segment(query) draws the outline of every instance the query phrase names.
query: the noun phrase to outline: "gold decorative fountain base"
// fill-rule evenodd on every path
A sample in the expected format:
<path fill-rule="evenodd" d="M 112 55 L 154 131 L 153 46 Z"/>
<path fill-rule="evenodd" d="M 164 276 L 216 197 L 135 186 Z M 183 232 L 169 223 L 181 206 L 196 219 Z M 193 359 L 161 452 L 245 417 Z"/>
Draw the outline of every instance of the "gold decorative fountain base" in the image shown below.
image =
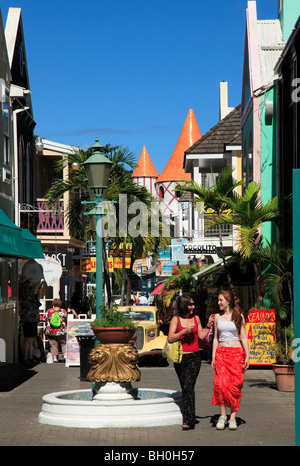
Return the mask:
<path fill-rule="evenodd" d="M 89 382 L 106 382 L 125 383 L 139 381 L 141 374 L 136 365 L 138 361 L 138 353 L 132 344 L 103 344 L 99 343 L 96 347 L 93 348 L 89 355 L 89 361 L 92 366 L 86 378 Z"/>

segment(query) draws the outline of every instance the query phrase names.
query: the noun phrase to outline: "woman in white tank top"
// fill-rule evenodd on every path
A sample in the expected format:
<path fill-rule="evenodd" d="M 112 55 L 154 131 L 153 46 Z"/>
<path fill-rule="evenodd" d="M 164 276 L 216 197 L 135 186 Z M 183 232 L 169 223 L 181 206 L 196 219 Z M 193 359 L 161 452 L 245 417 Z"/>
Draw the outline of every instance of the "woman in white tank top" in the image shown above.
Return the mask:
<path fill-rule="evenodd" d="M 229 422 L 229 429 L 237 429 L 236 413 L 239 409 L 241 398 L 241 390 L 243 385 L 244 373 L 249 366 L 249 347 L 245 327 L 245 321 L 240 308 L 238 300 L 234 298 L 231 292 L 227 291 L 220 291 L 218 299 L 218 303 L 220 310 L 220 315 L 216 315 L 214 323 L 215 327 L 212 354 L 212 366 L 215 370 L 214 375 L 214 382 L 212 404 L 219 405 L 220 411 L 220 417 L 216 426 L 218 430 L 224 429 L 227 422 L 226 407 L 230 407 L 231 411 Z"/>

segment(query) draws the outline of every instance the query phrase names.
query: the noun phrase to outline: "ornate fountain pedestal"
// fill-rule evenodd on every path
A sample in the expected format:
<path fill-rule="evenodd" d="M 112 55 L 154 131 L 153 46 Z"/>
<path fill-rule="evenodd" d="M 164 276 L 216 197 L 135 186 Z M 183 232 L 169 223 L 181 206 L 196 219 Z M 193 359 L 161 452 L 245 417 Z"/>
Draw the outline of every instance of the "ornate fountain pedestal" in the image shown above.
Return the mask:
<path fill-rule="evenodd" d="M 122 344 L 103 344 L 99 343 L 90 353 L 89 357 L 89 361 L 92 366 L 86 378 L 89 382 L 94 382 L 94 397 L 103 399 L 100 395 L 105 395 L 106 399 L 110 395 L 112 400 L 114 394 L 120 399 L 121 393 L 130 393 L 132 387 L 131 382 L 139 381 L 141 374 L 136 365 L 138 361 L 138 353 L 132 344 L 128 343 Z M 110 390 L 107 386 L 104 390 L 105 386 L 112 383 Z"/>

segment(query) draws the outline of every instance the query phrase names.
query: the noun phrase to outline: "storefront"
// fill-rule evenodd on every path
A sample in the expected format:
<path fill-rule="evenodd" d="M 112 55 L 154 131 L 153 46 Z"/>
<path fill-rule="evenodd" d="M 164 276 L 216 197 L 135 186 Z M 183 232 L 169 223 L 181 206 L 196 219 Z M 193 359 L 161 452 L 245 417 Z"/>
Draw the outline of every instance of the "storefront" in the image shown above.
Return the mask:
<path fill-rule="evenodd" d="M 12 363 L 18 361 L 18 326 L 19 322 L 18 309 L 18 296 L 19 278 L 22 267 L 24 261 L 32 258 L 43 258 L 44 256 L 40 241 L 35 238 L 28 230 L 17 227 L 4 212 L 0 208 L 0 312 L 0 362 L 7 362 Z"/>

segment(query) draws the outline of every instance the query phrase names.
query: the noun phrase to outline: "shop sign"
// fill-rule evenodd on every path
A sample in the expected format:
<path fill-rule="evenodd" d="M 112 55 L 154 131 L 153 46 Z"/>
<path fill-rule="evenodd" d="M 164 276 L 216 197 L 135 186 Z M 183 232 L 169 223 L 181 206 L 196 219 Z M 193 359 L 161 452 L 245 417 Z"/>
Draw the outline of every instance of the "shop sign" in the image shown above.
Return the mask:
<path fill-rule="evenodd" d="M 96 257 L 86 257 L 80 260 L 80 271 L 84 273 L 92 272 L 96 272 Z M 122 257 L 107 257 L 108 271 L 113 273 L 114 269 L 122 269 L 123 265 L 123 261 Z M 130 268 L 131 261 L 131 257 L 125 257 L 125 268 Z"/>
<path fill-rule="evenodd" d="M 80 260 L 80 271 L 84 273 L 92 272 L 96 272 L 96 258 L 94 257 L 86 257 Z"/>
<path fill-rule="evenodd" d="M 184 254 L 192 255 L 199 254 L 218 254 L 217 247 L 214 245 L 199 245 L 187 244 L 189 245 L 184 245 Z"/>
<path fill-rule="evenodd" d="M 61 265 L 64 271 L 65 270 L 71 270 L 72 268 L 72 252 L 68 251 L 51 252 L 49 251 L 45 253 L 45 257 L 50 257 L 57 260 Z"/>
<path fill-rule="evenodd" d="M 48 256 L 43 259 L 35 259 L 36 262 L 42 266 L 43 270 L 43 275 L 47 286 L 52 286 L 59 280 L 61 276 L 63 271 L 60 263 L 54 258 Z"/>
<path fill-rule="evenodd" d="M 121 257 L 114 257 L 114 268 L 118 269 L 122 269 L 123 267 L 123 258 Z M 131 260 L 131 258 L 129 257 L 125 257 L 125 268 L 130 268 Z"/>
<path fill-rule="evenodd" d="M 269 365 L 275 363 L 276 361 L 273 350 L 273 345 L 275 342 L 275 310 L 271 309 L 267 310 L 254 310 L 250 311 L 246 322 L 246 333 L 248 338 L 250 359 L 249 358 L 250 365 Z"/>
<path fill-rule="evenodd" d="M 123 253 L 123 243 L 118 244 L 114 243 L 112 243 L 109 250 L 108 254 L 109 256 L 118 257 L 122 257 Z M 131 256 L 132 250 L 132 243 L 125 243 L 125 256 L 127 257 Z"/>

